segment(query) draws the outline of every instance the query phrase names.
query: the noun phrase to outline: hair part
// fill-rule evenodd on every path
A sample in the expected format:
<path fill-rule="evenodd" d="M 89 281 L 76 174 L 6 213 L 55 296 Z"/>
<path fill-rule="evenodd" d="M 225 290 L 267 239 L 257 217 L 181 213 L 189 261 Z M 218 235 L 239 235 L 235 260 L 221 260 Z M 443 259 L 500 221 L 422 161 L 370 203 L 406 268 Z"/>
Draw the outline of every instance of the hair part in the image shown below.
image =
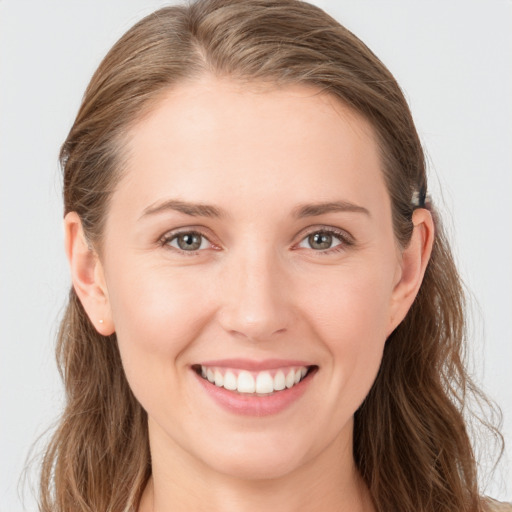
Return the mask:
<path fill-rule="evenodd" d="M 166 7 L 142 19 L 113 46 L 92 78 L 75 121 L 61 151 L 60 159 L 64 174 L 64 212 L 77 211 L 88 240 L 99 253 L 110 199 L 122 176 L 126 161 L 126 133 L 175 86 L 208 74 L 228 78 L 243 84 L 268 83 L 279 87 L 294 84 L 310 85 L 339 99 L 370 122 L 378 139 L 387 188 L 390 194 L 395 235 L 400 245 L 406 247 L 412 232 L 413 195 L 427 193 L 424 153 L 405 99 L 392 74 L 359 39 L 316 6 L 296 0 L 201 0 L 190 5 Z M 478 512 L 483 510 L 477 487 L 475 461 L 462 414 L 467 395 L 476 389 L 466 372 L 462 355 L 465 334 L 463 292 L 450 250 L 433 206 L 427 205 L 437 222 L 433 252 L 419 294 L 405 319 L 387 340 L 382 365 L 372 389 L 355 416 L 354 459 L 378 511 L 409 512 Z M 57 356 L 66 390 L 67 405 L 44 459 L 40 490 L 40 507 L 43 512 L 127 511 L 136 508 L 151 472 L 146 413 L 132 394 L 123 371 L 115 334 L 106 339 L 96 332 L 72 288 L 58 337 Z"/>

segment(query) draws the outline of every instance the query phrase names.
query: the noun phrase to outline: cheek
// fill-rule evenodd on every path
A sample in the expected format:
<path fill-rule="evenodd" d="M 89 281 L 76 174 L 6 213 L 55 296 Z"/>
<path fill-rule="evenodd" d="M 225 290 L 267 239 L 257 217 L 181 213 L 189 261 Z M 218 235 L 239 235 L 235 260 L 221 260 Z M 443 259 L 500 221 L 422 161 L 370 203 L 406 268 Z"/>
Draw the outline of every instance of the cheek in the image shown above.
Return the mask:
<path fill-rule="evenodd" d="M 331 271 L 322 278 L 315 276 L 310 280 L 304 279 L 302 283 L 302 291 L 298 294 L 305 299 L 301 309 L 309 314 L 316 327 L 325 334 L 320 337 L 329 339 L 333 342 L 343 334 L 343 339 L 358 340 L 360 346 L 371 332 L 382 335 L 386 330 L 390 316 L 390 308 L 393 285 L 391 277 L 393 273 L 388 269 L 384 270 L 379 268 L 378 264 L 373 266 L 356 264 Z"/>
<path fill-rule="evenodd" d="M 322 341 L 327 352 L 325 365 L 330 368 L 333 389 L 345 390 L 342 400 L 353 400 L 356 408 L 365 397 L 375 378 L 379 368 L 386 339 L 390 318 L 390 308 L 393 285 L 389 268 L 386 273 L 377 263 L 370 272 L 368 266 L 354 266 L 350 269 L 346 268 L 330 275 L 330 279 L 307 284 L 311 291 L 308 295 L 301 293 L 307 300 L 300 309 L 307 315 L 307 324 L 314 327 L 316 338 Z M 347 395 L 347 386 L 351 392 Z"/>
<path fill-rule="evenodd" d="M 165 370 L 165 365 L 173 362 L 198 334 L 210 318 L 207 281 L 186 271 L 171 273 L 168 268 L 147 268 L 143 265 L 138 265 L 137 271 L 123 272 L 123 268 L 117 268 L 111 276 L 111 286 L 109 286 L 109 295 L 116 332 L 121 353 L 127 372 L 142 370 L 143 366 L 151 367 L 151 371 Z"/>

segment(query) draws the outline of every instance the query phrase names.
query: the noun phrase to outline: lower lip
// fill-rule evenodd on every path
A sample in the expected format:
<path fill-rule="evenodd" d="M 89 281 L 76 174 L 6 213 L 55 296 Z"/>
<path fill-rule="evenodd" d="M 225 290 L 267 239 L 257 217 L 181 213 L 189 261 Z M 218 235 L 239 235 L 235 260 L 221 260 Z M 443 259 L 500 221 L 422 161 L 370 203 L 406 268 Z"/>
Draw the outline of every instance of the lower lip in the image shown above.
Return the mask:
<path fill-rule="evenodd" d="M 267 416 L 277 414 L 290 406 L 302 396 L 311 382 L 316 370 L 312 370 L 302 381 L 292 387 L 266 396 L 240 393 L 227 390 L 211 383 L 194 372 L 194 374 L 200 384 L 210 397 L 219 405 L 228 411 L 234 413 L 241 415 L 254 416 Z"/>

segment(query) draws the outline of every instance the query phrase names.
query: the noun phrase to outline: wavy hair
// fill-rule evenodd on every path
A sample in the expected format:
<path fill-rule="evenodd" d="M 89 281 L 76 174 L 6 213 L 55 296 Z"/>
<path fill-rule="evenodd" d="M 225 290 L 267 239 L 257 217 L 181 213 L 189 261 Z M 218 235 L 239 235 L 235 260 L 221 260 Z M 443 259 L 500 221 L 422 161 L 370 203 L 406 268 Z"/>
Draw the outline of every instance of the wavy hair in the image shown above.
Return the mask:
<path fill-rule="evenodd" d="M 86 90 L 79 112 L 60 153 L 64 179 L 64 212 L 77 211 L 90 244 L 101 254 L 103 224 L 108 212 L 109 200 L 124 169 L 123 143 L 126 132 L 174 86 L 210 73 L 244 83 L 295 84 L 311 85 L 339 99 L 370 122 L 378 138 L 384 176 L 391 199 L 394 231 L 397 241 L 405 248 L 412 233 L 413 196 L 433 213 L 436 229 L 433 251 L 419 294 L 404 320 L 387 340 L 381 367 L 371 391 L 355 415 L 354 459 L 379 512 L 479 512 L 485 509 L 477 487 L 475 459 L 464 419 L 464 410 L 468 395 L 479 392 L 467 374 L 464 362 L 464 294 L 437 212 L 426 199 L 427 183 L 424 153 L 406 101 L 392 74 L 358 38 L 316 6 L 297 0 L 200 0 L 185 6 L 170 6 L 157 11 L 137 23 L 111 49 L 98 68 Z M 45 512 L 115 512 L 135 510 L 151 473 L 146 413 L 134 397 L 125 378 L 115 334 L 107 340 L 95 331 L 73 289 L 58 335 L 57 356 L 66 391 L 66 407 L 44 457 L 40 486 L 40 511 Z"/>

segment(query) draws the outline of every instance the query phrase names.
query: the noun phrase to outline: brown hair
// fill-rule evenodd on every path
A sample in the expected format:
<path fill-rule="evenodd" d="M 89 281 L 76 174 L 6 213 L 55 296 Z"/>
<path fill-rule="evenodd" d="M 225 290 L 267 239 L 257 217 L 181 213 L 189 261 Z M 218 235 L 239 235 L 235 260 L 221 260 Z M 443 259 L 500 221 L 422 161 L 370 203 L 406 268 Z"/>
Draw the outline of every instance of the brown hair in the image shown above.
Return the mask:
<path fill-rule="evenodd" d="M 424 154 L 407 104 L 393 76 L 360 40 L 317 7 L 295 0 L 200 0 L 187 6 L 172 6 L 157 11 L 136 24 L 112 48 L 92 78 L 74 124 L 61 150 L 65 212 L 77 211 L 90 243 L 100 252 L 102 231 L 110 198 L 123 169 L 123 137 L 131 126 L 155 105 L 173 85 L 208 73 L 244 82 L 264 82 L 277 85 L 309 84 L 336 97 L 371 121 L 380 144 L 386 182 L 391 197 L 395 235 L 403 247 L 408 243 L 412 229 L 413 196 L 418 193 L 422 202 L 427 189 Z M 409 512 L 477 512 L 483 509 L 477 487 L 475 461 L 462 413 L 468 393 L 478 392 L 467 375 L 463 361 L 464 321 L 463 291 L 436 212 L 428 203 L 437 224 L 433 251 L 419 294 L 405 319 L 387 340 L 382 365 L 371 391 L 355 415 L 354 458 L 378 511 Z M 115 334 L 107 341 L 95 331 L 72 288 L 56 351 L 67 393 L 66 408 L 44 458 L 40 491 L 40 505 L 42 512 L 99 511 L 119 512 L 135 509 L 151 473 L 146 414 L 131 392 L 122 367 Z"/>

